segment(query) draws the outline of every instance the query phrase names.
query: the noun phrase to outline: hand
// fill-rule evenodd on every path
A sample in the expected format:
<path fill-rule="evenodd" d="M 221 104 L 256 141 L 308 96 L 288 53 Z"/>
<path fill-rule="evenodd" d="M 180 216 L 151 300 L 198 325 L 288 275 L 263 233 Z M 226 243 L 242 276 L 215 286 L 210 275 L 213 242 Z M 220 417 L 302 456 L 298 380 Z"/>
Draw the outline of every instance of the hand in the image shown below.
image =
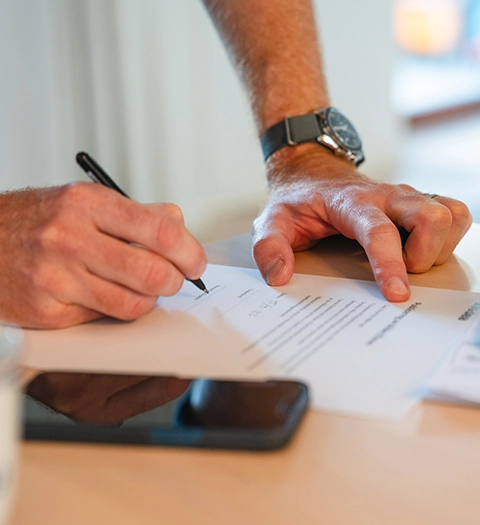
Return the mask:
<path fill-rule="evenodd" d="M 180 209 L 172 204 L 143 205 L 125 198 L 110 189 L 90 183 L 76 183 L 65 186 L 9 192 L 0 195 L 0 291 L 0 319 L 26 327 L 41 328 L 60 328 L 88 321 L 106 315 L 125 320 L 136 319 L 152 309 L 159 295 L 172 295 L 180 289 L 186 277 L 193 279 L 199 278 L 206 268 L 206 258 L 202 248 L 185 227 Z"/>
<path fill-rule="evenodd" d="M 185 392 L 191 381 L 168 377 L 128 376 L 81 373 L 41 373 L 26 387 L 26 393 L 43 404 L 77 422 L 86 423 L 118 424 L 138 414 L 148 411 L 165 404 L 177 398 Z"/>
<path fill-rule="evenodd" d="M 473 221 L 466 205 L 454 199 L 438 196 L 431 198 L 406 185 L 393 185 L 373 181 L 357 171 L 352 164 L 313 144 L 306 144 L 295 148 L 295 153 L 289 148 L 284 148 L 273 155 L 267 166 L 270 188 L 270 201 L 253 225 L 253 249 L 255 260 L 266 281 L 272 285 L 283 285 L 291 278 L 294 268 L 294 251 L 305 250 L 322 238 L 338 234 L 357 240 L 364 248 L 381 292 L 389 301 L 406 301 L 410 295 L 407 272 L 420 273 L 427 271 L 431 266 L 444 264 Z M 405 228 L 410 234 L 403 250 L 397 226 Z"/>

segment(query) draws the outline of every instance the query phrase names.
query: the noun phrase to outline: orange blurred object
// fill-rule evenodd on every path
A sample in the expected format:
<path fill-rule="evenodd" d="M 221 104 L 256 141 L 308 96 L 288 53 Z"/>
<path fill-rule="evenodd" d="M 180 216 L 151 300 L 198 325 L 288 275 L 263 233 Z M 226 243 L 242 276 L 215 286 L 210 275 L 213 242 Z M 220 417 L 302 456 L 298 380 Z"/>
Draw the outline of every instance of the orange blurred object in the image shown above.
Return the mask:
<path fill-rule="evenodd" d="M 394 32 L 397 43 L 403 50 L 417 54 L 426 55 L 442 55 L 455 50 L 461 36 L 463 28 L 463 10 L 458 0 L 396 0 L 394 4 Z"/>

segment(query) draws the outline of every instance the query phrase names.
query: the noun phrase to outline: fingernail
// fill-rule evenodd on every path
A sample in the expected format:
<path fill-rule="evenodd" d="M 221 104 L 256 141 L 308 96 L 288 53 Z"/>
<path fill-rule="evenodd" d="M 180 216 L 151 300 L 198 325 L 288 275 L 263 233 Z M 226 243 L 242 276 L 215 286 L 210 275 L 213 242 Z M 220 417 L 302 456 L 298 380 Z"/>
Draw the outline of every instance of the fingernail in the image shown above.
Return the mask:
<path fill-rule="evenodd" d="M 277 278 L 283 270 L 284 264 L 283 260 L 281 258 L 277 258 L 267 266 L 265 273 L 265 281 L 269 284 Z"/>
<path fill-rule="evenodd" d="M 394 293 L 398 295 L 403 295 L 409 292 L 406 286 L 402 280 L 398 278 L 393 278 L 389 281 L 388 286 L 389 290 Z"/>

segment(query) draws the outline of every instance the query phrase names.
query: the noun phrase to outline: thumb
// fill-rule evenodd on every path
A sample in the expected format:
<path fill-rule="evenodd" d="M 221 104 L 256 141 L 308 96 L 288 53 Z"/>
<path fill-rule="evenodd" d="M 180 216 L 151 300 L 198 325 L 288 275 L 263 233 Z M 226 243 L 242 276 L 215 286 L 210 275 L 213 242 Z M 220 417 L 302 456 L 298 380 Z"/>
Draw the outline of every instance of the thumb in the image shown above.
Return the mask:
<path fill-rule="evenodd" d="M 268 284 L 274 286 L 279 286 L 287 283 L 293 275 L 295 259 L 292 248 L 285 235 L 279 230 L 270 231 L 269 229 L 265 229 L 261 234 L 253 234 L 253 256 L 260 271 L 263 277 Z"/>

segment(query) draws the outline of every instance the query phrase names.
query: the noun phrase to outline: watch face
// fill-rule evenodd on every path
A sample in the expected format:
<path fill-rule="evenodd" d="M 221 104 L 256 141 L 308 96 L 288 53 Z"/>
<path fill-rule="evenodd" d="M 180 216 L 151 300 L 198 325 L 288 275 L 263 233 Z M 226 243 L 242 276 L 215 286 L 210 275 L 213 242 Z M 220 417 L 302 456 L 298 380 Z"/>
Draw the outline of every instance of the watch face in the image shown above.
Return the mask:
<path fill-rule="evenodd" d="M 358 150 L 362 146 L 360 138 L 356 130 L 349 120 L 341 113 L 333 108 L 330 108 L 327 113 L 326 116 L 327 123 L 333 134 L 333 138 L 343 146 L 352 150 Z"/>

